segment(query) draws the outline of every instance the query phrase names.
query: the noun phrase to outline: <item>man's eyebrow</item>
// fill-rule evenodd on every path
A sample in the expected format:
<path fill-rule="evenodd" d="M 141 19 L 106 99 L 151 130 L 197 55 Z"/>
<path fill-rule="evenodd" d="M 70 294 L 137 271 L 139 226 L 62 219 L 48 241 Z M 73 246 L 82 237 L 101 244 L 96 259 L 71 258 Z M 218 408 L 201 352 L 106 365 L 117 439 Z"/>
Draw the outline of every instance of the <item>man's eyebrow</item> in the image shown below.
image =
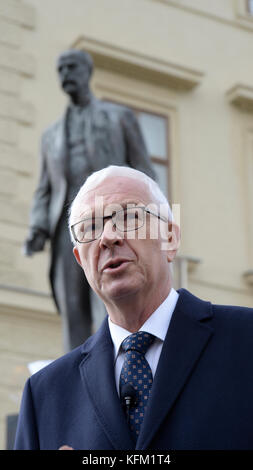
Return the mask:
<path fill-rule="evenodd" d="M 119 203 L 115 203 L 123 209 L 125 209 L 130 206 L 131 207 L 135 207 L 144 206 L 144 204 L 139 202 L 139 203 L 133 200 L 128 200 L 130 201 Z M 88 215 L 87 212 L 81 213 L 80 216 L 81 219 L 90 218 L 92 217 L 93 218 L 96 213 L 96 209 L 94 207 L 92 210 Z M 105 206 L 103 209 L 104 210 L 108 207 L 113 206 L 113 202 L 112 204 L 108 204 L 108 206 Z M 119 208 L 118 210 L 120 210 Z"/>
<path fill-rule="evenodd" d="M 139 202 L 133 201 L 129 200 L 131 201 L 123 202 L 125 203 L 120 203 L 120 204 L 122 207 L 124 209 L 130 206 L 139 207 L 140 205 L 144 205 L 143 204 Z"/>

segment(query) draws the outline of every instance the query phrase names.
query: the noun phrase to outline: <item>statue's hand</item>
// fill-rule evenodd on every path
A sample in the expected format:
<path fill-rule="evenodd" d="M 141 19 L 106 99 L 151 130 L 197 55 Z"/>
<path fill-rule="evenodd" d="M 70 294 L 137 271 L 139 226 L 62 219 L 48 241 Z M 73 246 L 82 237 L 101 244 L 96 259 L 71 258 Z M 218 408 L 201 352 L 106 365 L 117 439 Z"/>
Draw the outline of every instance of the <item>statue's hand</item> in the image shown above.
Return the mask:
<path fill-rule="evenodd" d="M 45 244 L 46 241 L 48 237 L 46 233 L 37 229 L 32 231 L 28 238 L 25 240 L 23 248 L 23 252 L 25 256 L 31 256 L 36 252 L 43 251 Z"/>

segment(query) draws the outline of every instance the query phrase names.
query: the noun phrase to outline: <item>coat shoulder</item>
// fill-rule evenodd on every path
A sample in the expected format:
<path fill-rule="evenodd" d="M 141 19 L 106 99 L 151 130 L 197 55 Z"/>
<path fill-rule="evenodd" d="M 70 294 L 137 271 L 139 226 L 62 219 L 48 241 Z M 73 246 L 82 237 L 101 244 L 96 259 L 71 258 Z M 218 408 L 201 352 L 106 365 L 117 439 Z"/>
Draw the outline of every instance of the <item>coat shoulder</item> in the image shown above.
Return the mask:
<path fill-rule="evenodd" d="M 48 383 L 56 387 L 61 384 L 64 386 L 64 384 L 69 383 L 71 380 L 75 381 L 75 380 L 79 381 L 80 375 L 79 367 L 85 357 L 96 344 L 101 342 L 108 341 L 108 323 L 106 318 L 100 328 L 95 334 L 91 336 L 82 344 L 73 350 L 67 353 L 55 360 L 39 371 L 31 376 L 30 381 L 32 386 L 38 390 L 39 388 L 48 387 Z"/>
<path fill-rule="evenodd" d="M 231 324 L 235 323 L 239 325 L 247 325 L 253 328 L 253 308 L 247 307 L 227 305 L 212 304 L 212 306 L 215 318 L 219 318 L 223 319 L 227 321 Z"/>
<path fill-rule="evenodd" d="M 178 305 L 181 309 L 185 311 L 191 316 L 195 319 L 199 319 L 202 320 L 210 318 L 223 320 L 235 321 L 236 323 L 237 320 L 242 323 L 248 322 L 253 323 L 253 308 L 229 305 L 215 304 L 209 301 L 201 299 L 185 289 L 178 289 L 179 296 Z"/>
<path fill-rule="evenodd" d="M 62 382 L 69 380 L 71 376 L 75 376 L 78 371 L 79 365 L 82 359 L 82 346 L 79 347 L 64 355 L 53 361 L 48 365 L 37 372 L 31 376 L 30 380 L 32 387 L 39 388 L 43 385 L 56 380 L 56 378 Z"/>

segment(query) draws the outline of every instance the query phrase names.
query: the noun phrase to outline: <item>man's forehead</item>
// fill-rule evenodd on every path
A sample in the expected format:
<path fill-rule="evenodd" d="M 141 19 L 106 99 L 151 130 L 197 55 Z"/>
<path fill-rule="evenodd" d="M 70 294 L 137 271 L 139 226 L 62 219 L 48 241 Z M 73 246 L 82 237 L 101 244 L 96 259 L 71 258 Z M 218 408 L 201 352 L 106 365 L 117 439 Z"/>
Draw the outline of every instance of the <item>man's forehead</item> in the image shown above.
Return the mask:
<path fill-rule="evenodd" d="M 104 198 L 105 203 L 109 203 L 122 201 L 123 202 L 128 200 L 132 202 L 142 200 L 146 202 L 146 203 L 150 201 L 150 192 L 148 187 L 143 181 L 128 177 L 109 177 L 102 182 L 96 187 L 87 191 L 84 196 L 85 202 L 89 203 L 94 203 L 96 198 L 100 197 Z"/>
<path fill-rule="evenodd" d="M 119 177 L 115 178 L 108 178 L 96 187 L 85 192 L 80 200 L 78 217 L 83 216 L 87 213 L 98 210 L 107 209 L 115 207 L 116 210 L 127 207 L 127 205 L 146 205 L 152 202 L 148 187 L 144 182 L 136 179 L 123 177 Z"/>

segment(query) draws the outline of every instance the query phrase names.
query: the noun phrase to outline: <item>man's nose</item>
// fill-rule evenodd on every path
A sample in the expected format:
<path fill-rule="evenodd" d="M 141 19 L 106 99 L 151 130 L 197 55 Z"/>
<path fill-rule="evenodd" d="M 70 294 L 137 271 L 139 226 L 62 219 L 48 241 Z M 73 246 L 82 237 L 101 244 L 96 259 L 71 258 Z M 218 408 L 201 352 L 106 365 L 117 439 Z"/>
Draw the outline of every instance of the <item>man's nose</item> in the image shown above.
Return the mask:
<path fill-rule="evenodd" d="M 124 232 L 119 231 L 114 224 L 111 218 L 110 220 L 105 221 L 104 226 L 103 232 L 100 239 L 100 247 L 104 246 L 105 247 L 109 248 L 114 245 L 117 244 L 122 244 L 123 242 L 124 236 Z"/>

